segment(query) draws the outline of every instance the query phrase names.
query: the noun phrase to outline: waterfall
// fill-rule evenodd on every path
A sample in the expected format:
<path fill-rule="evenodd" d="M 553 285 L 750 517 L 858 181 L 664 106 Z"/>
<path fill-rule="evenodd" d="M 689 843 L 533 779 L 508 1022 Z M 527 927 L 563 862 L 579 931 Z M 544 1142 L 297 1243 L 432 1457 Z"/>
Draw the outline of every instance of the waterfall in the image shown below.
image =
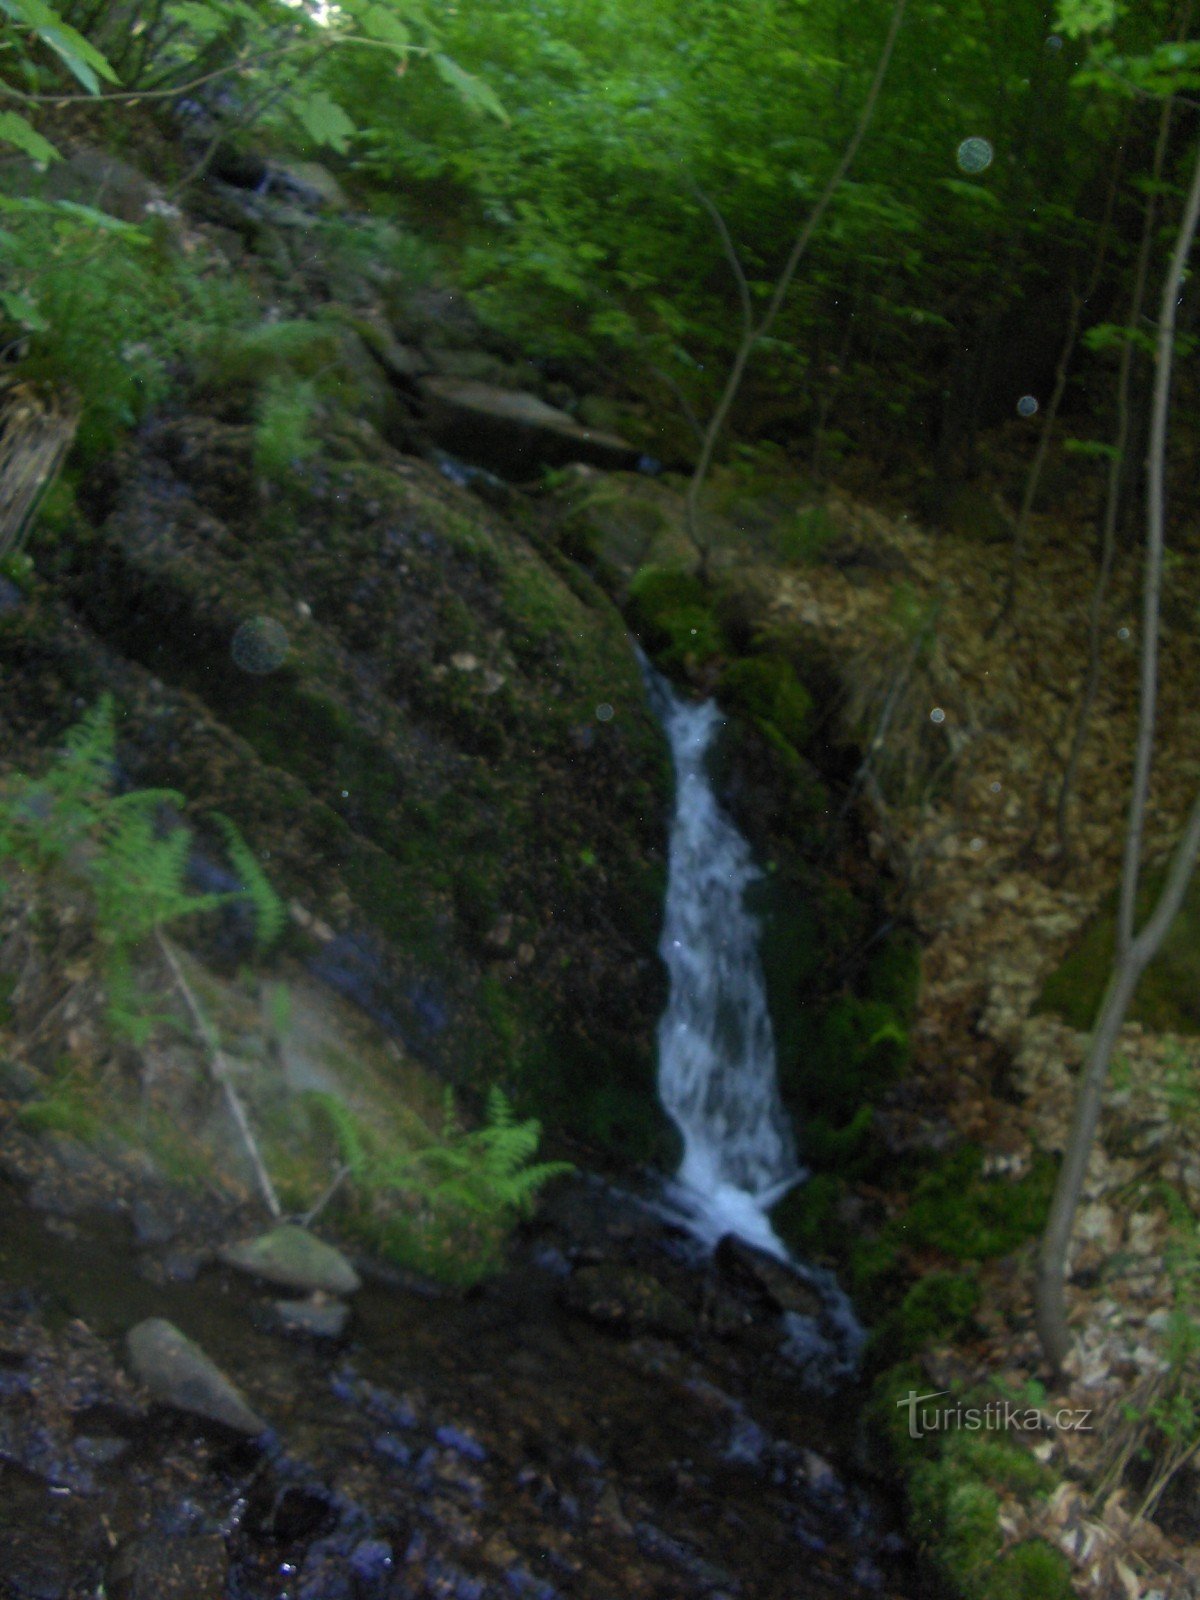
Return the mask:
<path fill-rule="evenodd" d="M 658 1030 L 660 1099 L 682 1136 L 684 1153 L 672 1196 L 714 1240 L 731 1231 L 779 1255 L 785 1252 L 767 1222 L 766 1209 L 804 1175 L 797 1162 L 791 1130 L 777 1087 L 774 1041 L 758 947 L 758 925 L 744 905 L 746 888 L 759 876 L 746 841 L 719 806 L 706 771 L 706 758 L 721 718 L 715 704 L 684 701 L 658 675 L 650 675 L 651 693 L 671 746 L 676 778 L 675 812 L 670 837 L 668 886 L 660 951 L 670 976 L 669 1000 Z"/>
<path fill-rule="evenodd" d="M 830 1272 L 794 1262 L 768 1221 L 769 1208 L 806 1174 L 798 1162 L 791 1127 L 779 1095 L 774 1041 L 758 944 L 759 926 L 745 905 L 745 890 L 760 876 L 747 843 L 718 804 L 705 765 L 721 717 L 715 703 L 685 701 L 643 660 L 650 696 L 670 743 L 676 780 L 663 933 L 659 948 L 669 974 L 669 999 L 658 1029 L 659 1097 L 682 1137 L 684 1153 L 676 1178 L 666 1184 L 661 1210 L 709 1247 L 730 1233 L 784 1260 L 820 1293 L 825 1309 L 821 1322 L 790 1313 L 784 1316 L 785 1350 L 817 1382 L 835 1382 L 855 1369 L 864 1338 L 849 1301 Z"/>

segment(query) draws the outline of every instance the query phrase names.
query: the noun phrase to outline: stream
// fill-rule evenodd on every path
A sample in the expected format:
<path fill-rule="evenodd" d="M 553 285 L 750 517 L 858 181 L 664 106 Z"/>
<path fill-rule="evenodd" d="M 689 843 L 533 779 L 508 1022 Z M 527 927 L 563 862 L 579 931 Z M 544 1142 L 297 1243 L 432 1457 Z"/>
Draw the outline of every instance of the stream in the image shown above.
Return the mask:
<path fill-rule="evenodd" d="M 775 1600 L 917 1593 L 885 1488 L 869 1480 L 855 1423 L 854 1380 L 863 1335 L 833 1277 L 792 1262 L 768 1223 L 769 1205 L 803 1176 L 780 1100 L 755 927 L 741 901 L 756 872 L 748 847 L 718 806 L 703 766 L 720 715 L 650 680 L 672 748 L 678 781 L 662 948 L 672 983 L 660 1030 L 661 1096 L 685 1147 L 679 1173 L 628 1193 L 583 1173 L 554 1186 L 514 1244 L 508 1271 L 464 1296 L 367 1264 L 346 1338 L 285 1338 L 271 1312 L 271 1290 L 216 1263 L 211 1248 L 151 1199 L 137 1216 L 73 1201 L 43 1179 L 36 1210 L 13 1183 L 0 1180 L 0 1596 L 29 1600 L 382 1600 L 403 1596 L 609 1600 Z M 170 1318 L 230 1376 L 271 1427 L 250 1442 L 148 1401 L 126 1375 L 123 1334 L 148 1316 Z M 0 1153 L 28 1137 L 0 1115 Z M 70 1166 L 72 1143 L 52 1134 L 40 1144 Z"/>

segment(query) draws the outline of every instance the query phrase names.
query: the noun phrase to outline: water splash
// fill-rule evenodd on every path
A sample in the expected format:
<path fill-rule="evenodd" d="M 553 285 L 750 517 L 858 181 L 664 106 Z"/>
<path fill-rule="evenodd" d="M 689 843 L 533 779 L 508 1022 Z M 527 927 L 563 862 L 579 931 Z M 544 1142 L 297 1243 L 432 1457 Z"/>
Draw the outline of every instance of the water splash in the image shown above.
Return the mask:
<path fill-rule="evenodd" d="M 864 1337 L 848 1300 L 831 1273 L 794 1262 L 767 1217 L 771 1206 L 806 1175 L 797 1158 L 791 1126 L 779 1095 L 773 1034 L 758 946 L 759 926 L 745 905 L 746 889 L 760 876 L 747 843 L 718 804 L 705 765 L 721 717 L 715 703 L 685 701 L 643 660 L 651 701 L 669 739 L 676 776 L 675 811 L 670 835 L 668 883 L 660 952 L 670 974 L 669 999 L 658 1029 L 659 1095 L 683 1140 L 684 1155 L 677 1175 L 665 1185 L 658 1210 L 710 1249 L 728 1233 L 784 1260 L 820 1293 L 825 1312 L 819 1320 L 789 1314 L 785 1319 L 785 1352 L 817 1382 L 833 1382 L 855 1370 Z"/>

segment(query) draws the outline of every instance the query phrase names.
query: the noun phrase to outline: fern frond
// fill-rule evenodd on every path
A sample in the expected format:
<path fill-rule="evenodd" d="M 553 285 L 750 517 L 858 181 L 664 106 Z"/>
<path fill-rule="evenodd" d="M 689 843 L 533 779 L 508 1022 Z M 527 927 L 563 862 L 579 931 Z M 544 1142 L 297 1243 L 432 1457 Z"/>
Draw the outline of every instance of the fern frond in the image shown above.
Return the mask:
<path fill-rule="evenodd" d="M 364 1129 L 361 1120 L 334 1095 L 324 1091 L 312 1090 L 305 1093 L 304 1100 L 321 1113 L 328 1123 L 336 1141 L 342 1161 L 347 1165 L 356 1181 L 363 1181 L 367 1176 L 372 1164 L 364 1137 Z"/>
<path fill-rule="evenodd" d="M 250 901 L 254 911 L 257 942 L 260 950 L 265 950 L 279 938 L 287 924 L 287 911 L 284 902 L 271 885 L 253 851 L 231 819 L 218 812 L 212 812 L 212 818 L 222 833 L 231 863 L 242 880 L 245 895 Z"/>

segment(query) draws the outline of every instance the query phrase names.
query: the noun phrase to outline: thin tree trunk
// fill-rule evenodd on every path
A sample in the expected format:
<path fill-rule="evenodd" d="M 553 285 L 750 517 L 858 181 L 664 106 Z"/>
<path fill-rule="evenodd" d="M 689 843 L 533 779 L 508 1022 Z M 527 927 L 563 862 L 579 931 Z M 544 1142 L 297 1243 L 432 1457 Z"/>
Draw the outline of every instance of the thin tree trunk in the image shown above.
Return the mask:
<path fill-rule="evenodd" d="M 1088 639 L 1088 665 L 1071 743 L 1056 804 L 1056 830 L 1063 857 L 1070 858 L 1069 807 L 1100 679 L 1100 634 L 1103 611 L 1114 558 L 1121 501 L 1121 486 L 1127 458 L 1131 421 L 1130 391 L 1136 350 L 1134 335 L 1140 326 L 1146 295 L 1157 214 L 1156 190 L 1161 178 L 1169 137 L 1173 103 L 1169 98 L 1162 107 L 1152 169 L 1152 182 L 1145 209 L 1127 325 L 1120 358 L 1116 396 L 1116 429 L 1109 461 L 1107 489 L 1099 566 L 1089 608 Z"/>
<path fill-rule="evenodd" d="M 1021 505 L 1013 535 L 1008 575 L 1001 603 L 984 636 L 990 641 L 1011 615 L 1025 550 L 1029 524 L 1066 385 L 1078 335 L 1084 300 L 1073 288 L 1070 292 L 1070 313 L 1056 370 L 1053 389 L 1045 410 L 1034 458 L 1028 471 Z"/>
<path fill-rule="evenodd" d="M 702 571 L 707 565 L 710 550 L 700 530 L 699 498 L 713 461 L 713 456 L 756 345 L 769 333 L 784 303 L 798 267 L 827 208 L 851 166 L 873 118 L 906 9 L 908 0 L 896 0 L 884 46 L 856 128 L 836 167 L 795 240 L 764 313 L 757 325 L 748 323 L 740 341 L 724 387 L 704 434 L 700 454 L 688 487 L 685 505 L 685 524 L 688 537 L 700 556 Z M 739 282 L 743 274 L 739 261 L 736 270 Z M 726 234 L 722 229 L 722 243 L 726 244 Z"/>
<path fill-rule="evenodd" d="M 1177 302 L 1200 215 L 1200 153 L 1198 149 L 1185 209 L 1163 288 L 1158 332 L 1148 474 L 1140 714 L 1121 888 L 1118 941 L 1114 964 L 1093 1036 L 1078 1095 L 1074 1117 L 1040 1249 L 1035 1289 L 1036 1324 L 1045 1357 L 1057 1376 L 1071 1347 L 1064 1302 L 1064 1279 L 1071 1232 L 1100 1116 L 1104 1086 L 1116 1042 L 1140 975 L 1160 947 L 1180 907 L 1200 851 L 1200 794 L 1196 799 L 1173 856 L 1164 888 L 1148 921 L 1135 938 L 1131 932 L 1150 777 L 1157 688 L 1157 648 L 1165 526 L 1165 458 Z"/>

